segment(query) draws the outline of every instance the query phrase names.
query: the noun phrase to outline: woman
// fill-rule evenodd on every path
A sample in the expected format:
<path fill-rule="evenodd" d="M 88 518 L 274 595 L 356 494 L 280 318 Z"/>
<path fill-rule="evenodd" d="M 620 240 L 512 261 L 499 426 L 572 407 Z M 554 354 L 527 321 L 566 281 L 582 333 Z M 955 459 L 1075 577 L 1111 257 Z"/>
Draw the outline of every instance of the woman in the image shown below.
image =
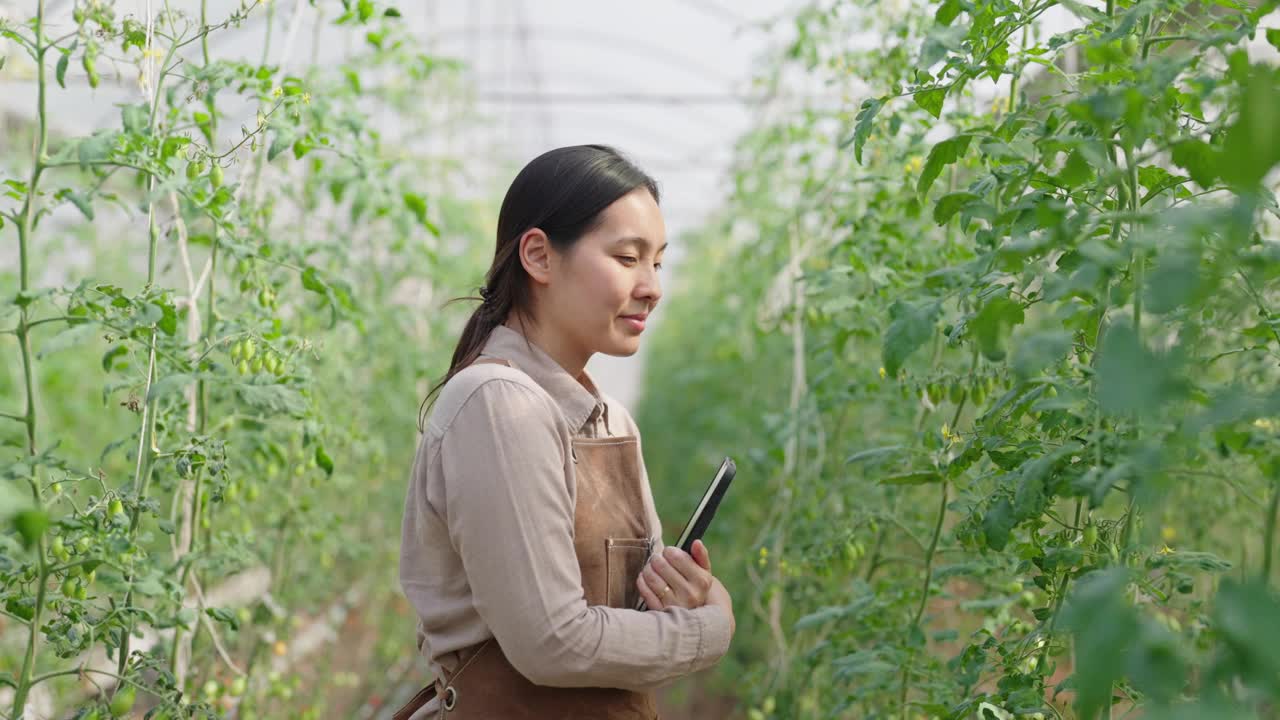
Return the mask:
<path fill-rule="evenodd" d="M 439 391 L 423 430 L 405 504 L 400 561 L 401 587 L 419 615 L 417 642 L 436 676 L 395 718 L 572 718 L 652 720 L 657 717 L 653 688 L 714 664 L 725 654 L 736 626 L 729 593 L 710 571 L 708 551 L 699 541 L 691 554 L 664 547 L 634 421 L 626 409 L 597 388 L 584 367 L 595 352 L 632 356 L 638 349 L 646 318 L 662 296 L 658 275 L 666 235 L 656 182 L 607 145 L 557 148 L 534 159 L 515 178 L 500 209 L 496 251 L 479 307 L 467 323 Z M 650 610 L 632 610 L 641 597 Z"/>

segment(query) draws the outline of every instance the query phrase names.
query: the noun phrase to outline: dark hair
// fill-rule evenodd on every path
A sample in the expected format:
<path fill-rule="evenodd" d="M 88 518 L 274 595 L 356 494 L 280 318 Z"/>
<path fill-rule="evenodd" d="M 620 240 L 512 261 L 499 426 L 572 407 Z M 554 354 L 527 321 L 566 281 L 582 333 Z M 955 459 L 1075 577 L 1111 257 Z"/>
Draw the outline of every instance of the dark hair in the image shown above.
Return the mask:
<path fill-rule="evenodd" d="M 471 296 L 451 299 L 445 305 L 464 299 L 479 299 L 483 301 L 465 325 L 447 373 L 429 392 L 420 409 L 419 430 L 424 429 L 429 400 L 458 372 L 476 359 L 494 328 L 513 311 L 522 327 L 531 318 L 529 277 L 520 261 L 518 240 L 528 230 L 537 228 L 545 232 L 555 250 L 565 253 L 584 235 L 599 224 L 604 210 L 621 197 L 640 187 L 646 188 L 657 203 L 659 191 L 655 180 L 610 146 L 592 144 L 563 147 L 546 152 L 530 161 L 515 177 L 503 200 L 497 226 L 495 255 L 478 298 Z"/>

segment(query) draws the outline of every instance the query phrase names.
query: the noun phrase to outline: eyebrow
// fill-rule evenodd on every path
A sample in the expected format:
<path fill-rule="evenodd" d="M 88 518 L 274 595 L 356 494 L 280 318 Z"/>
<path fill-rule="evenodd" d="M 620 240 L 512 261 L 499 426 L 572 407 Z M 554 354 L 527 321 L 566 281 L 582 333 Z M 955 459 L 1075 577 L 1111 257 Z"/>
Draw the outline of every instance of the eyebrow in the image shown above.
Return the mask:
<path fill-rule="evenodd" d="M 617 239 L 614 244 L 621 245 L 632 243 L 637 243 L 647 247 L 650 243 L 646 238 L 639 236 L 629 236 Z M 658 250 L 658 252 L 662 252 L 668 247 L 669 243 L 664 243 Z"/>

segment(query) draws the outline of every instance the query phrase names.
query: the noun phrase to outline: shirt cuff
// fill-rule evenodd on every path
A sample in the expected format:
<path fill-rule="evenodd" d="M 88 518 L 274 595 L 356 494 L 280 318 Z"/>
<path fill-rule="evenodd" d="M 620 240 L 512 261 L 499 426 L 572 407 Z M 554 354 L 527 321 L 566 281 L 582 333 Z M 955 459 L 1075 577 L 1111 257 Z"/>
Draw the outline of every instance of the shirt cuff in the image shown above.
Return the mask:
<path fill-rule="evenodd" d="M 732 636 L 731 621 L 727 611 L 717 605 L 705 605 L 694 610 L 693 614 L 698 619 L 700 636 L 698 649 L 690 672 L 698 671 L 715 664 L 727 653 Z"/>

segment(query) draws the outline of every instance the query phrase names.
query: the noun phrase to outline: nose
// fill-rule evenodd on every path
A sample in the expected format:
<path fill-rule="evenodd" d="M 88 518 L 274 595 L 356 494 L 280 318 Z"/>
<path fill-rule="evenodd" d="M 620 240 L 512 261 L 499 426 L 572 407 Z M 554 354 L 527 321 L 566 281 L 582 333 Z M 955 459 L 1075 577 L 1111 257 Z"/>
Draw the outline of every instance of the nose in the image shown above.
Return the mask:
<path fill-rule="evenodd" d="M 646 300 L 651 309 L 656 305 L 662 296 L 661 281 L 657 270 L 651 266 L 650 271 L 645 275 L 637 286 L 635 294 L 639 298 Z"/>

